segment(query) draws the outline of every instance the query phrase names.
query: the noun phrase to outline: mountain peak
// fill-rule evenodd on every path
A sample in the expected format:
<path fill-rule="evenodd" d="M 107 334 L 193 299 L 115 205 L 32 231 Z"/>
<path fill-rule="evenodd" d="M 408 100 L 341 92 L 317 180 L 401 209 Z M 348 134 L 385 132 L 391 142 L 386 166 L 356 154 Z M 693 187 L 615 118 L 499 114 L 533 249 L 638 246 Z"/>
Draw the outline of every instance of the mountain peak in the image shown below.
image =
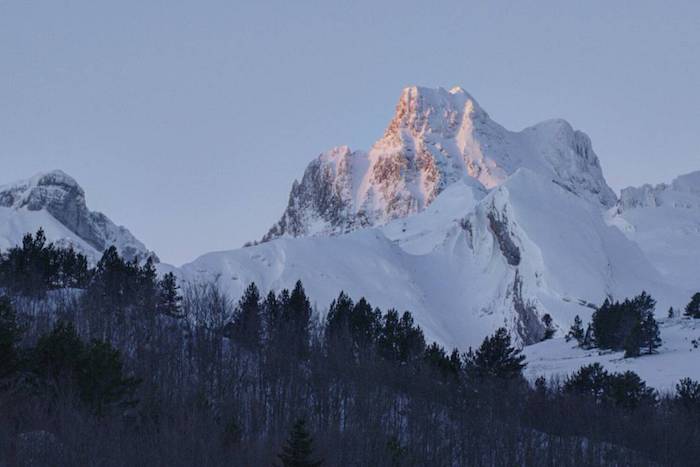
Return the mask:
<path fill-rule="evenodd" d="M 1 244 L 11 245 L 20 243 L 23 235 L 39 227 L 47 228 L 47 224 L 55 224 L 53 231 L 62 238 L 48 238 L 52 241 L 67 242 L 82 250 L 91 260 L 96 260 L 107 247 L 115 245 L 121 254 L 128 259 L 156 256 L 151 252 L 125 228 L 114 224 L 108 217 L 101 213 L 90 211 L 86 204 L 84 190 L 75 179 L 61 170 L 53 170 L 37 174 L 27 179 L 5 185 L 0 187 L 0 207 L 3 219 L 7 218 L 6 225 L 0 227 Z M 21 224 L 27 227 L 16 227 Z"/>
<path fill-rule="evenodd" d="M 383 135 L 368 152 L 352 151 L 344 145 L 322 154 L 309 165 L 301 182 L 293 187 L 288 207 L 282 218 L 265 236 L 263 241 L 287 235 L 296 236 L 347 232 L 362 227 L 382 224 L 423 210 L 448 186 L 466 177 L 472 178 L 488 189 L 498 187 L 519 168 L 526 168 L 554 182 L 572 193 L 602 207 L 611 207 L 618 200 L 604 179 L 598 159 L 586 134 L 573 129 L 569 123 L 560 119 L 546 121 L 519 132 L 511 132 L 492 120 L 473 97 L 460 87 L 450 89 L 409 86 L 402 90 L 394 115 Z"/>

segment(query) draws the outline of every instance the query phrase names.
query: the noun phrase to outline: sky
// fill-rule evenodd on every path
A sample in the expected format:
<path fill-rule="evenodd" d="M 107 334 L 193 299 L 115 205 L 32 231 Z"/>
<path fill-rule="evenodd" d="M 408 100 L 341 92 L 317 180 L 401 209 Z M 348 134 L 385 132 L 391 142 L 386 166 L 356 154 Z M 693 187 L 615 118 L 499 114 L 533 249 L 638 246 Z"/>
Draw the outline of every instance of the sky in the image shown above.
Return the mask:
<path fill-rule="evenodd" d="M 208 251 L 234 249 L 249 240 L 259 239 L 284 211 L 292 183 L 317 154 L 338 144 L 366 150 L 382 134 L 393 113 L 402 88 L 409 85 L 449 88 L 458 84 L 474 96 L 494 120 L 515 131 L 549 118 L 562 117 L 590 135 L 608 181 L 616 191 L 625 186 L 669 181 L 679 174 L 700 169 L 700 150 L 697 140 L 700 113 L 700 3 L 693 1 L 482 1 L 216 1 L 0 0 L 0 185 L 58 167 L 73 176 L 85 188 L 88 205 L 124 225 L 165 261 L 180 265 Z"/>

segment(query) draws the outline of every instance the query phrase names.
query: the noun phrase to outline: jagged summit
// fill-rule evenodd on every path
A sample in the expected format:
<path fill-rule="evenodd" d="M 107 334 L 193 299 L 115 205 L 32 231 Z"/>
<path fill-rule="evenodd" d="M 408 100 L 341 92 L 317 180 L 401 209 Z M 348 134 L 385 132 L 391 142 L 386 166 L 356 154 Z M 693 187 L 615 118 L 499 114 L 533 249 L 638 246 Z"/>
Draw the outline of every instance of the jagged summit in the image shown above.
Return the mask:
<path fill-rule="evenodd" d="M 150 251 L 125 228 L 114 224 L 108 217 L 101 213 L 91 211 L 87 208 L 84 191 L 74 178 L 59 169 L 37 174 L 28 179 L 0 186 L 0 250 L 19 243 L 24 233 L 36 231 L 40 227 L 44 229 L 49 240 L 61 244 L 70 244 L 87 255 L 91 260 L 96 260 L 107 247 L 115 245 L 121 254 L 127 258 L 143 258 L 150 256 L 157 258 L 154 253 Z"/>
<path fill-rule="evenodd" d="M 549 120 L 517 132 L 510 131 L 493 121 L 472 96 L 458 86 L 449 90 L 410 86 L 402 91 L 394 114 L 383 135 L 368 152 L 351 150 L 348 146 L 340 146 L 323 153 L 310 163 L 300 181 L 293 184 L 288 206 L 279 222 L 263 237 L 264 241 L 283 236 L 300 236 L 320 234 L 336 234 L 385 223 L 423 210 L 449 185 L 466 177 L 472 178 L 488 189 L 499 186 L 519 168 L 526 168 L 544 176 L 580 197 L 606 208 L 613 206 L 618 199 L 607 184 L 589 138 L 585 133 L 575 130 L 565 120 Z"/>

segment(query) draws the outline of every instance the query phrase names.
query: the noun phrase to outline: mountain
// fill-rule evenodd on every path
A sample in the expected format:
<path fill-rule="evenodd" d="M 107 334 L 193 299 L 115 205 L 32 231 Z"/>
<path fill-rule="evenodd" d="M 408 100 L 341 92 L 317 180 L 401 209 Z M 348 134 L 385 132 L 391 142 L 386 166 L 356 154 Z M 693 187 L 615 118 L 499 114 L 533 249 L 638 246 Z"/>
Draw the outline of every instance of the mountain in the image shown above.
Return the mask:
<path fill-rule="evenodd" d="M 87 208 L 84 191 L 75 180 L 60 170 L 38 174 L 26 180 L 0 186 L 0 251 L 21 243 L 24 234 L 36 232 L 39 228 L 43 228 L 49 241 L 62 245 L 71 245 L 77 250 L 87 255 L 92 262 L 96 262 L 106 248 L 112 245 L 116 246 L 121 255 L 129 259 L 141 259 L 156 255 L 149 250 L 124 227 L 115 225 L 108 217 L 101 213 L 91 211 Z"/>
<path fill-rule="evenodd" d="M 300 278 L 321 310 L 342 290 L 355 297 L 365 296 L 374 305 L 412 311 L 428 337 L 450 346 L 478 345 L 483 337 L 501 326 L 506 326 L 520 344 L 533 344 L 544 336 L 543 316 L 549 314 L 562 335 L 578 313 L 587 322 L 595 306 L 609 296 L 626 297 L 648 289 L 663 306 L 680 305 L 675 300 L 684 293 L 666 284 L 639 248 L 616 228 L 605 224 L 600 203 L 575 194 L 543 175 L 521 167 L 491 191 L 468 177 L 452 183 L 423 211 L 376 227 L 364 228 L 344 235 L 284 238 L 237 250 L 207 254 L 182 267 L 181 274 L 188 280 L 216 282 L 233 297 L 238 297 L 252 280 L 264 291 L 291 286 Z"/>
<path fill-rule="evenodd" d="M 670 184 L 646 185 L 622 189 L 619 202 L 609 213 L 608 222 L 620 228 L 628 238 L 638 244 L 652 263 L 668 282 L 676 284 L 690 290 L 700 290 L 700 171 L 676 177 Z"/>
<path fill-rule="evenodd" d="M 474 178 L 485 188 L 490 189 L 500 185 L 519 168 L 527 168 L 558 184 L 576 195 L 605 207 L 613 207 L 617 198 L 605 181 L 598 159 L 586 134 L 575 130 L 565 120 L 550 120 L 517 132 L 507 130 L 492 120 L 473 98 L 458 86 L 450 90 L 409 87 L 402 92 L 393 118 L 381 138 L 368 152 L 351 150 L 348 146 L 336 147 L 322 154 L 309 164 L 300 182 L 295 181 L 292 187 L 287 208 L 280 219 L 262 239 L 266 241 L 284 236 L 295 237 L 308 235 L 345 233 L 363 227 L 382 225 L 393 219 L 402 218 L 425 209 L 451 184 L 466 177 Z"/>

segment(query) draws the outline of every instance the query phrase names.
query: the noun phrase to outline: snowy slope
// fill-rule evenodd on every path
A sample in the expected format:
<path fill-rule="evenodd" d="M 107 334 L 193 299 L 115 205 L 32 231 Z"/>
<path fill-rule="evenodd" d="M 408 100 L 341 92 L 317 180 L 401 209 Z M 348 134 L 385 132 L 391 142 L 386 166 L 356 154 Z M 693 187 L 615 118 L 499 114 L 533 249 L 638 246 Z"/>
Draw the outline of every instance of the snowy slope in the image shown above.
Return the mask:
<path fill-rule="evenodd" d="M 518 132 L 511 132 L 494 122 L 471 96 L 459 87 L 450 90 L 409 87 L 403 90 L 393 118 L 382 137 L 368 152 L 352 150 L 346 146 L 337 147 L 322 154 L 308 166 L 301 181 L 293 184 L 287 208 L 279 222 L 264 236 L 264 241 L 279 237 L 342 233 L 369 226 L 376 226 L 424 210 L 448 185 L 469 176 L 488 189 L 501 185 L 517 168 L 527 168 L 554 181 L 577 195 L 606 207 L 613 206 L 617 198 L 604 180 L 598 159 L 586 134 L 575 130 L 564 120 L 550 120 Z"/>
<path fill-rule="evenodd" d="M 155 256 L 125 228 L 116 225 L 102 213 L 89 211 L 85 201 L 85 193 L 75 180 L 63 172 L 56 170 L 50 172 L 38 174 L 29 179 L 0 186 L 0 251 L 19 244 L 26 233 L 34 233 L 40 228 L 44 229 L 48 240 L 63 245 L 70 245 L 87 255 L 91 261 L 96 262 L 107 247 L 115 245 L 121 254 L 127 258 Z"/>
<path fill-rule="evenodd" d="M 311 162 L 300 182 L 294 182 L 286 211 L 261 244 L 244 249 L 206 254 L 180 269 L 183 279 L 215 281 L 235 299 L 251 281 L 265 291 L 290 287 L 300 278 L 322 311 L 342 289 L 354 297 L 366 296 L 376 306 L 411 310 L 429 337 L 449 346 L 476 345 L 497 327 L 506 326 L 520 344 L 537 343 L 544 335 L 543 315 L 550 314 L 561 335 L 578 314 L 587 322 L 595 307 L 607 297 L 622 298 L 647 290 L 658 300 L 660 310 L 683 306 L 689 297 L 687 284 L 670 281 L 666 270 L 659 272 L 659 262 L 644 242 L 636 243 L 627 228 L 629 207 L 623 204 L 630 194 L 624 191 L 621 203 L 606 183 L 589 138 L 562 120 L 550 120 L 518 132 L 510 132 L 491 120 L 474 99 L 459 87 L 451 90 L 410 87 L 403 90 L 395 115 L 382 137 L 368 152 L 354 151 L 345 146 L 332 149 Z M 696 181 L 684 179 L 673 185 L 680 192 Z"/>
<path fill-rule="evenodd" d="M 622 189 L 620 200 L 615 208 L 609 212 L 609 222 L 622 230 L 628 238 L 636 242 L 667 281 L 685 288 L 689 294 L 700 290 L 700 171 L 678 177 L 671 184 L 649 185 Z"/>
<path fill-rule="evenodd" d="M 676 383 L 686 376 L 700 381 L 700 321 L 686 318 L 660 319 L 660 332 L 663 343 L 656 354 L 642 356 L 638 358 L 623 358 L 624 352 L 602 352 L 597 349 L 586 350 L 577 347 L 575 341 L 566 342 L 563 338 L 552 339 L 535 345 L 529 346 L 524 349 L 527 360 L 526 374 L 531 380 L 539 376 L 564 378 L 584 365 L 598 362 L 609 371 L 617 372 L 634 371 L 652 387 L 661 391 L 673 391 Z"/>
<path fill-rule="evenodd" d="M 476 345 L 497 327 L 506 326 L 519 342 L 527 344 L 539 341 L 544 332 L 542 316 L 548 312 L 561 329 L 567 329 L 576 313 L 587 319 L 592 312 L 591 305 L 601 303 L 606 296 L 624 297 L 649 289 L 662 305 L 680 305 L 679 291 L 666 285 L 638 247 L 613 227 L 606 225 L 600 205 L 575 194 L 544 176 L 527 169 L 520 169 L 489 192 L 469 178 L 455 182 L 445 189 L 426 210 L 383 226 L 363 229 L 339 236 L 284 238 L 237 250 L 207 254 L 181 268 L 182 278 L 190 280 L 214 280 L 235 299 L 252 280 L 264 291 L 290 287 L 300 278 L 321 312 L 342 289 L 357 298 L 364 295 L 376 306 L 411 310 L 428 336 L 450 346 Z"/>

